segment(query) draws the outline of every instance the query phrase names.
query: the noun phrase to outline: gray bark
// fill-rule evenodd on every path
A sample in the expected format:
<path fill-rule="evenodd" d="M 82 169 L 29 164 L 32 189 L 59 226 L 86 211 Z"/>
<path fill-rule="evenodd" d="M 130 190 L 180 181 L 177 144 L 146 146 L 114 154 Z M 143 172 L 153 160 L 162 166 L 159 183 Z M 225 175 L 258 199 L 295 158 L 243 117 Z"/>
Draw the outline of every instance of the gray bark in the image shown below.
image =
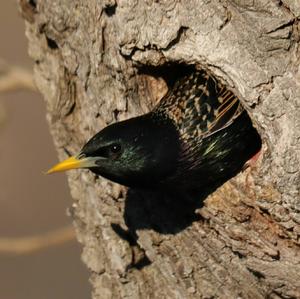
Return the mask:
<path fill-rule="evenodd" d="M 130 190 L 93 175 L 88 171 L 72 171 L 67 174 L 74 202 L 70 210 L 79 240 L 83 245 L 82 259 L 91 272 L 91 281 L 94 287 L 93 298 L 300 298 L 300 256 L 299 252 L 300 218 L 299 188 L 300 184 L 300 53 L 299 49 L 300 29 L 300 5 L 298 0 L 225 1 L 185 0 L 154 1 L 150 0 L 47 0 L 39 1 L 19 0 L 20 8 L 25 19 L 30 53 L 35 62 L 34 66 L 36 82 L 47 103 L 50 128 L 60 158 L 66 158 L 67 153 L 75 154 L 92 135 L 111 122 L 142 114 L 149 110 L 167 89 L 160 75 L 151 71 L 169 63 L 195 64 L 211 71 L 239 96 L 263 139 L 263 153 L 255 168 L 240 174 L 220 188 L 206 199 L 203 207 L 197 205 L 196 213 L 192 208 L 172 203 L 172 199 L 164 201 L 157 195 Z M 137 72 L 152 65 L 150 72 Z"/>

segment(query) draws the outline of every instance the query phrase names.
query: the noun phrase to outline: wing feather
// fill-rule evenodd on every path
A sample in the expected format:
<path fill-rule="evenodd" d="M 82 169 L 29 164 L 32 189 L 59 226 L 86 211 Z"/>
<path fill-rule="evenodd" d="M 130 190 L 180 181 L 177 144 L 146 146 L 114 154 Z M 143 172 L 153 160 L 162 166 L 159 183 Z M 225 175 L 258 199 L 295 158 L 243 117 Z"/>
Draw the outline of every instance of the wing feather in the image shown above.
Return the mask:
<path fill-rule="evenodd" d="M 159 113 L 172 119 L 178 128 L 182 139 L 197 138 L 205 138 L 229 126 L 244 110 L 237 97 L 228 89 L 222 84 L 217 81 L 215 77 L 203 70 L 197 70 L 177 81 L 173 88 L 167 93 L 154 110 L 155 113 Z"/>

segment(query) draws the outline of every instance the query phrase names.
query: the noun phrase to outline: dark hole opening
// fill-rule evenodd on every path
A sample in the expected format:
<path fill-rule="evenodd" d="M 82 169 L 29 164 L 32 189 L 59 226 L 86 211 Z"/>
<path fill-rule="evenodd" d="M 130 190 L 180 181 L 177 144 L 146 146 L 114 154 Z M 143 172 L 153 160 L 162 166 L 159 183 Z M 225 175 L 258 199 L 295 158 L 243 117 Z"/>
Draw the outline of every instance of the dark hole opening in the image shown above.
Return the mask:
<path fill-rule="evenodd" d="M 159 127 L 155 127 L 150 140 L 144 139 L 146 151 L 152 139 L 154 144 L 158 144 L 163 137 L 170 133 L 171 138 L 175 138 L 174 147 L 164 146 L 159 149 L 159 154 L 164 154 L 163 159 L 158 155 L 154 158 L 159 160 L 160 169 L 165 166 L 166 158 L 175 152 L 174 158 L 167 160 L 176 165 L 175 171 L 172 167 L 166 175 L 158 173 L 159 179 L 152 174 L 152 168 L 140 170 L 141 175 L 136 175 L 134 179 L 137 185 L 130 188 L 126 195 L 124 213 L 124 219 L 132 238 L 136 238 L 135 231 L 142 229 L 151 229 L 164 234 L 175 234 L 190 226 L 193 222 L 203 220 L 197 210 L 202 207 L 205 199 L 219 187 L 242 170 L 246 162 L 254 156 L 261 148 L 261 138 L 253 126 L 250 118 L 230 89 L 221 82 L 210 72 L 191 65 L 173 63 L 161 66 L 140 66 L 137 73 L 150 81 L 154 78 L 163 78 L 171 91 L 165 100 L 169 101 L 166 105 L 162 105 L 157 113 L 152 115 L 155 122 Z M 217 131 L 210 125 L 216 118 L 218 122 Z M 232 113 L 225 115 L 228 111 L 223 107 L 229 109 L 236 107 Z M 163 135 L 154 136 L 158 128 Z M 145 155 L 142 160 L 147 162 L 148 155 Z M 173 115 L 169 114 L 172 110 L 176 112 Z M 150 183 L 147 190 L 145 183 Z M 209 132 L 205 136 L 203 132 Z M 120 234 L 125 238 L 126 234 Z M 228 105 L 233 102 L 232 106 Z"/>
<path fill-rule="evenodd" d="M 112 16 L 116 13 L 116 10 L 117 4 L 113 5 L 109 5 L 104 8 L 104 10 L 107 16 L 111 17 Z"/>
<path fill-rule="evenodd" d="M 168 63 L 160 66 L 142 65 L 137 66 L 139 75 L 148 75 L 155 78 L 159 77 L 163 78 L 167 85 L 169 89 L 172 89 L 175 83 L 182 77 L 187 76 L 200 69 L 206 71 L 205 69 L 198 66 L 181 63 Z M 212 77 L 214 77 L 217 82 L 221 84 L 226 88 L 226 85 L 214 76 L 214 73 L 208 72 Z M 238 99 L 239 103 L 241 101 Z"/>
<path fill-rule="evenodd" d="M 158 67 L 154 66 L 142 65 L 138 67 L 138 74 L 149 76 L 156 78 L 161 77 L 166 83 L 169 90 L 173 89 L 176 83 L 181 82 L 184 77 L 188 78 L 198 70 L 213 78 L 211 82 L 204 80 L 195 81 L 190 85 L 201 85 L 209 91 L 205 97 L 205 92 L 200 91 L 195 97 L 199 98 L 198 103 L 192 102 L 186 105 L 186 110 L 193 109 L 194 104 L 202 105 L 203 101 L 209 105 L 211 110 L 207 117 L 214 121 L 214 113 L 218 119 L 219 123 L 216 127 L 215 131 L 211 130 L 211 143 L 215 141 L 214 137 L 218 138 L 219 132 L 227 129 L 230 137 L 232 130 L 241 131 L 233 136 L 231 141 L 223 144 L 215 150 L 220 152 L 236 147 L 233 153 L 232 159 L 228 159 L 228 164 L 234 164 L 234 170 L 223 183 L 235 175 L 249 166 L 249 162 L 253 163 L 258 156 L 254 155 L 260 151 L 262 142 L 260 137 L 257 131 L 254 127 L 247 111 L 233 91 L 229 88 L 211 72 L 202 67 L 193 65 L 189 65 L 182 63 L 170 63 Z M 218 163 L 217 153 L 212 159 L 215 159 L 214 163 L 207 163 L 207 167 L 215 167 Z M 200 109 L 199 118 L 200 119 L 205 111 Z M 200 127 L 206 129 L 205 125 L 199 120 Z M 218 96 L 223 98 L 221 103 Z M 221 185 L 221 181 L 215 183 Z M 239 164 L 235 161 L 240 159 Z M 242 130 L 238 127 L 242 125 Z M 178 89 L 178 83 L 176 88 Z"/>
<path fill-rule="evenodd" d="M 58 46 L 56 42 L 52 39 L 47 36 L 46 35 L 46 39 L 48 47 L 53 50 L 58 49 Z"/>
<path fill-rule="evenodd" d="M 37 0 L 29 0 L 28 4 L 29 2 L 29 6 L 30 5 L 34 8 L 38 7 L 37 6 Z"/>
<path fill-rule="evenodd" d="M 142 74 L 151 76 L 156 78 L 160 77 L 164 79 L 169 88 L 171 88 L 178 79 L 195 71 L 195 66 L 191 65 L 181 64 L 175 63 L 171 63 L 169 64 L 165 64 L 161 66 L 153 66 L 143 65 L 138 67 L 138 74 Z"/>
<path fill-rule="evenodd" d="M 193 154 L 198 157 L 206 154 L 206 149 L 210 153 L 206 160 L 201 160 L 200 171 L 195 177 L 186 172 L 187 167 L 183 166 L 183 174 L 176 182 L 171 184 L 170 189 L 155 189 L 151 190 L 137 189 L 129 189 L 126 198 L 124 216 L 125 222 L 131 232 L 143 229 L 151 229 L 164 234 L 176 234 L 189 226 L 195 221 L 201 221 L 201 215 L 196 211 L 203 206 L 204 200 L 220 186 L 243 170 L 245 163 L 255 155 L 261 149 L 261 138 L 253 126 L 250 118 L 245 110 L 241 109 L 241 113 L 230 125 L 219 130 L 205 138 L 204 145 L 201 141 L 195 145 L 201 148 Z M 211 109 L 210 117 L 215 117 L 213 112 L 220 113 L 216 109 L 226 101 L 226 97 L 218 105 L 217 98 L 217 93 L 212 91 L 208 93 L 203 84 L 207 84 L 209 90 L 222 86 L 227 90 L 231 91 L 210 72 L 203 71 L 215 78 L 216 83 L 205 83 L 205 80 L 199 79 L 190 84 L 188 77 L 193 76 L 196 71 L 196 66 L 172 63 L 161 66 L 138 66 L 138 75 L 145 77 L 149 76 L 149 82 L 155 78 L 163 78 L 169 89 L 174 88 L 175 105 L 176 107 L 176 97 L 183 97 L 186 102 L 185 93 L 175 93 L 175 88 L 182 83 L 187 85 L 186 91 L 195 84 L 206 91 L 206 96 L 201 97 L 201 92 L 195 96 L 199 98 L 198 106 L 202 100 L 209 104 Z M 188 188 L 180 190 L 183 180 L 186 180 Z M 200 110 L 199 123 L 207 118 L 200 117 L 202 112 L 209 113 L 205 110 Z M 187 115 L 188 122 L 192 113 L 185 114 L 183 110 L 179 117 Z M 193 109 L 193 105 L 185 105 L 181 104 L 186 109 Z M 214 141 L 220 141 L 218 147 L 214 147 Z M 190 129 L 193 133 L 197 129 L 196 125 Z M 228 151 L 228 155 L 222 157 L 222 153 Z M 241 105 L 238 99 L 235 104 Z M 209 99 L 213 94 L 215 99 Z M 198 137 L 192 134 L 192 139 Z M 182 80 L 185 76 L 187 80 Z M 228 135 L 223 135 L 224 131 Z"/>

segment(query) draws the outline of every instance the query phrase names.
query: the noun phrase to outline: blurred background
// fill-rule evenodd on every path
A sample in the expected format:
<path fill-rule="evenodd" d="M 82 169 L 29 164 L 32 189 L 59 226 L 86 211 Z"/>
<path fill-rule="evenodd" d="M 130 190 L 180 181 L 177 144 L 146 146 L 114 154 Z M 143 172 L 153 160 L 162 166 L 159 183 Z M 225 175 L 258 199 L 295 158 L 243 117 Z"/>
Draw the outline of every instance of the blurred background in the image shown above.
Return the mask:
<path fill-rule="evenodd" d="M 40 94 L 36 91 L 32 81 L 32 62 L 27 54 L 27 41 L 24 34 L 24 23 L 19 14 L 15 0 L 0 1 L 0 157 L 0 299 L 45 299 L 90 298 L 90 290 L 88 279 L 88 272 L 80 259 L 80 246 L 75 239 L 71 223 L 71 219 L 66 216 L 66 210 L 72 203 L 64 173 L 47 177 L 42 173 L 57 161 L 57 157 L 45 118 L 45 104 Z"/>

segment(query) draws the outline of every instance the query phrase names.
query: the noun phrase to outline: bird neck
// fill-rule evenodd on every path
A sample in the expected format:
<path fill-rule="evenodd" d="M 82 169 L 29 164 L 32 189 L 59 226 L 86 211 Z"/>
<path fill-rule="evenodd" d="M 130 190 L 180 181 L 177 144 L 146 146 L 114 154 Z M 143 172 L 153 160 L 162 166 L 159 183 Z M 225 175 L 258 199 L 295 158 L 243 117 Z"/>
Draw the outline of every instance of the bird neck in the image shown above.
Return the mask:
<path fill-rule="evenodd" d="M 171 120 L 167 118 L 162 118 L 151 112 L 145 115 L 127 120 L 118 124 L 118 128 L 119 132 L 124 129 L 124 135 L 129 148 L 131 147 L 126 158 L 126 164 L 118 165 L 114 163 L 115 170 L 111 172 L 111 166 L 106 173 L 102 171 L 101 175 L 109 179 L 130 187 L 137 187 L 148 188 L 161 185 L 166 178 L 176 171 L 180 145 L 179 140 L 179 136 L 175 126 Z"/>

